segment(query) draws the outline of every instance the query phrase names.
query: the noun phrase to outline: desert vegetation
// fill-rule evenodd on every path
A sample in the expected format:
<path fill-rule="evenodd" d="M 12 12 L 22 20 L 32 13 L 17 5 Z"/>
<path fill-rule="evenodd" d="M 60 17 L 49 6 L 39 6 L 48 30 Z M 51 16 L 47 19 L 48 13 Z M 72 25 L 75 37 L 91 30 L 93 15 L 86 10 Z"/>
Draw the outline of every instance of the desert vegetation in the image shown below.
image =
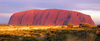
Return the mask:
<path fill-rule="evenodd" d="M 5 25 L 7 24 L 3 25 L 0 25 L 0 41 L 100 41 L 100 25 L 92 25 L 85 23 L 80 23 L 80 25 L 78 26 L 72 25 L 74 24 L 62 25 L 56 25 L 52 26 L 48 25 L 40 26 L 42 25 Z"/>

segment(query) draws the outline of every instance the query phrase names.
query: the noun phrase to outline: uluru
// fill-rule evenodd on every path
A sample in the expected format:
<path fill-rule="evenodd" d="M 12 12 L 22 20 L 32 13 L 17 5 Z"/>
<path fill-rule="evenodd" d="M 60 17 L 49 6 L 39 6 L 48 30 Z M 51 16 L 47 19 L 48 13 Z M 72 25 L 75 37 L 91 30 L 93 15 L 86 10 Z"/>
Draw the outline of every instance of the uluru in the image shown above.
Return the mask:
<path fill-rule="evenodd" d="M 79 12 L 66 10 L 56 9 L 47 9 L 43 10 L 33 9 L 34 10 L 30 10 L 18 12 L 13 14 L 10 19 L 8 24 L 15 25 L 27 25 L 25 24 L 34 25 L 63 25 L 61 24 L 65 23 L 65 25 L 71 24 L 78 25 L 83 22 L 86 23 L 93 25 L 95 25 L 91 17 L 91 16 L 84 14 Z"/>

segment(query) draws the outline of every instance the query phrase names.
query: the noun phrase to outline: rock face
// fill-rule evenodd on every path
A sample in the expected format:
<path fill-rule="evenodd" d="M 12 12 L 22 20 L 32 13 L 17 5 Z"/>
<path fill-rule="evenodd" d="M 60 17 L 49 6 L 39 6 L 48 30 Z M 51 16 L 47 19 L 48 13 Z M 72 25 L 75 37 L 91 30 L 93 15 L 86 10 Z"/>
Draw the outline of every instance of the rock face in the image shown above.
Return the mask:
<path fill-rule="evenodd" d="M 8 24 L 17 25 L 17 24 L 20 25 L 18 24 L 23 25 L 29 24 L 32 25 L 30 24 L 35 25 L 63 25 L 61 24 L 65 23 L 65 25 L 70 24 L 78 25 L 82 22 L 92 24 L 90 25 L 94 25 L 94 23 L 90 16 L 88 15 L 83 14 L 79 12 L 73 11 L 64 10 L 56 9 L 51 9 L 41 10 L 36 9 L 32 10 L 29 10 L 16 13 L 12 15 Z"/>

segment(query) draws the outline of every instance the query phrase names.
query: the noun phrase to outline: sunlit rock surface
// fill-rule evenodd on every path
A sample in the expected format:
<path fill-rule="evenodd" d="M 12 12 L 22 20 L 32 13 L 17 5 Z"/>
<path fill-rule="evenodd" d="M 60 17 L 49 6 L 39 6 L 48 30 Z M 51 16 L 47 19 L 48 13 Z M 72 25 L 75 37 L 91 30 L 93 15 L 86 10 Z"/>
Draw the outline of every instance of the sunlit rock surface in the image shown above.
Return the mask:
<path fill-rule="evenodd" d="M 32 25 L 63 25 L 61 24 L 65 23 L 65 25 L 70 24 L 78 25 L 82 22 L 92 24 L 90 25 L 94 25 L 94 23 L 90 16 L 85 14 L 79 13 L 81 12 L 71 11 L 66 10 L 54 9 L 49 9 L 43 10 L 33 9 L 35 10 L 30 10 L 19 12 L 13 14 L 10 19 L 8 24 L 16 25 L 20 25 L 18 24 L 23 25 L 29 24 Z"/>

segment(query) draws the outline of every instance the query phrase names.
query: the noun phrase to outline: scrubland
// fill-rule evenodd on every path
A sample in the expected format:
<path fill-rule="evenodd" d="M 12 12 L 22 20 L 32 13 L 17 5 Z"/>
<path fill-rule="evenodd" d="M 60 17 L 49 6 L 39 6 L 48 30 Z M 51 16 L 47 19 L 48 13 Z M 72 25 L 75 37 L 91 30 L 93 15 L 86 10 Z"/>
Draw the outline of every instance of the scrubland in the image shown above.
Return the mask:
<path fill-rule="evenodd" d="M 54 26 L 46 25 L 43 26 L 42 24 L 42 26 L 40 25 L 0 25 L 0 41 L 100 41 L 100 30 L 99 26 L 93 25 L 89 25 L 85 24 L 87 25 L 72 26 L 74 25 L 52 25 Z"/>

